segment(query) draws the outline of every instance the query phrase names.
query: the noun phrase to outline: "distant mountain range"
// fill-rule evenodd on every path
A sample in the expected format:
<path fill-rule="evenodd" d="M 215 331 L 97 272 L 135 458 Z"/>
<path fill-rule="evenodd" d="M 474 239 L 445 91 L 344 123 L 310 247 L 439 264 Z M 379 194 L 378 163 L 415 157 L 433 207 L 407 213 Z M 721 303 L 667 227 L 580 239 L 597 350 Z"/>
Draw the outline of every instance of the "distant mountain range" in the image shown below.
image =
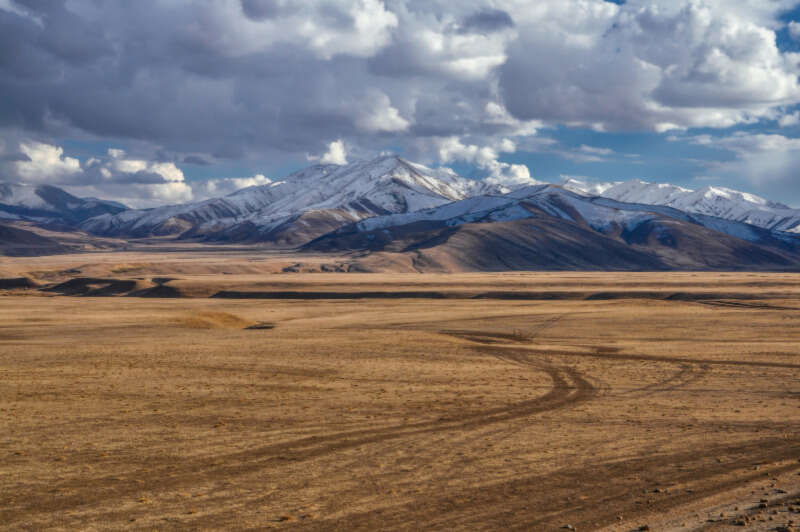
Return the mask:
<path fill-rule="evenodd" d="M 425 271 L 483 271 L 561 269 L 663 270 L 792 269 L 800 267 L 800 238 L 790 233 L 772 231 L 747 224 L 699 214 L 691 214 L 669 207 L 620 202 L 602 197 L 581 195 L 554 184 L 525 187 L 501 196 L 478 196 L 423 211 L 370 218 L 330 233 L 308 244 L 306 248 L 317 251 L 348 251 L 365 253 L 359 263 L 367 269 L 382 269 L 393 263 L 396 268 Z"/>
<path fill-rule="evenodd" d="M 116 214 L 111 213 L 88 220 L 80 226 L 85 230 L 96 235 L 135 237 L 174 235 L 178 238 L 220 242 L 264 242 L 283 247 L 298 246 L 346 224 L 373 216 L 417 211 L 479 194 L 501 194 L 509 192 L 510 188 L 460 177 L 448 170 L 430 168 L 409 162 L 395 156 L 384 156 L 371 161 L 363 161 L 345 165 L 316 165 L 292 174 L 280 181 L 242 189 L 227 196 L 196 203 L 145 210 L 134 210 Z"/>
<path fill-rule="evenodd" d="M 640 181 L 591 184 L 572 179 L 560 185 L 488 182 L 463 178 L 446 169 L 432 169 L 391 155 L 345 165 L 315 165 L 272 183 L 243 189 L 224 197 L 181 205 L 134 210 L 117 203 L 73 196 L 55 187 L 32 187 L 0 184 L 0 220 L 25 220 L 43 224 L 62 224 L 98 236 L 128 239 L 162 237 L 193 241 L 261 243 L 272 247 L 349 253 L 360 269 L 394 269 L 449 271 L 547 269 L 612 269 L 617 270 L 726 269 L 800 270 L 800 211 L 750 194 L 719 187 L 691 190 L 668 184 L 652 184 Z"/>
<path fill-rule="evenodd" d="M 768 229 L 789 232 L 800 233 L 800 210 L 750 194 L 722 187 L 707 187 L 696 190 L 692 190 L 669 184 L 655 184 L 637 180 L 610 183 L 590 184 L 571 178 L 563 184 L 566 189 L 586 195 L 602 196 L 624 202 L 666 206 L 692 213 L 702 214 L 745 223 Z"/>
<path fill-rule="evenodd" d="M 19 220 L 27 220 L 47 224 L 60 224 L 70 226 L 76 226 L 91 218 L 102 215 L 113 215 L 128 210 L 127 206 L 116 202 L 91 198 L 78 198 L 55 186 L 43 185 L 38 186 L 0 183 L 0 221 Z"/>

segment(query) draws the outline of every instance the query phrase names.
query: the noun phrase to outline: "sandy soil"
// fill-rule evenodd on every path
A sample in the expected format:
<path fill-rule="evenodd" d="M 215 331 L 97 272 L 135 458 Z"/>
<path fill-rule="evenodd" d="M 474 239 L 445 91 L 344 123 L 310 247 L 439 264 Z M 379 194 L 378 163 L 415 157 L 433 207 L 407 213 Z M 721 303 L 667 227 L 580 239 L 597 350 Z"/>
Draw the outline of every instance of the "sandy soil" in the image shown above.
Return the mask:
<path fill-rule="evenodd" d="M 4 275 L 37 275 L 37 283 L 64 281 L 67 270 L 84 268 L 92 275 L 126 275 L 120 264 L 141 264 L 136 276 L 185 275 L 184 283 L 245 286 L 338 292 L 393 291 L 579 290 L 587 294 L 608 291 L 744 294 L 745 299 L 669 300 L 645 298 L 524 300 L 455 298 L 275 299 L 208 299 L 199 288 L 194 298 L 67 297 L 30 288 L 0 291 L 0 491 L 0 529 L 98 529 L 519 530 L 635 530 L 647 526 L 652 530 L 791 530 L 800 519 L 800 276 L 757 274 L 541 274 L 433 275 L 271 274 L 243 269 L 254 260 L 219 255 L 197 263 L 185 257 L 134 260 L 111 254 L 108 261 L 41 258 L 0 262 Z M 183 274 L 166 264 L 185 261 Z M 219 268 L 239 269 L 225 276 Z"/>

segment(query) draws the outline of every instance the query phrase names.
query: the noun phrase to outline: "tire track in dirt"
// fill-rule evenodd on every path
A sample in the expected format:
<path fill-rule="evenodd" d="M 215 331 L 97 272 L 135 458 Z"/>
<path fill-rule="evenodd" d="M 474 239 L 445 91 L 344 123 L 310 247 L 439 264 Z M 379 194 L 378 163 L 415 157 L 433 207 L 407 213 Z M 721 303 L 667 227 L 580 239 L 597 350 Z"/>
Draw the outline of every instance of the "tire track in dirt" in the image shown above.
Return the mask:
<path fill-rule="evenodd" d="M 627 360 L 643 362 L 661 362 L 679 364 L 687 363 L 712 366 L 743 366 L 769 368 L 800 369 L 800 364 L 779 362 L 765 362 L 742 360 L 720 359 L 707 359 L 683 357 L 671 357 L 656 355 L 644 355 L 621 353 L 614 348 L 595 347 L 585 351 L 550 349 L 543 349 L 533 346 L 529 347 L 520 345 L 506 346 L 498 345 L 494 347 L 505 349 L 523 349 L 531 353 L 561 357 L 592 358 L 610 360 Z"/>
<path fill-rule="evenodd" d="M 745 366 L 769 368 L 800 369 L 800 364 L 781 362 L 764 362 L 745 360 L 717 359 L 707 359 L 684 357 L 671 357 L 656 355 L 645 355 L 621 353 L 619 348 L 604 346 L 575 346 L 589 348 L 583 351 L 563 349 L 541 348 L 534 346 L 523 345 L 536 336 L 526 336 L 527 340 L 517 342 L 513 345 L 503 345 L 499 342 L 491 342 L 497 349 L 523 349 L 532 354 L 548 355 L 564 357 L 589 358 L 595 358 L 609 360 L 627 360 L 643 362 L 659 362 L 679 364 L 695 364 L 703 366 Z M 470 333 L 470 341 L 479 342 L 482 337 L 502 339 L 505 335 L 499 335 L 492 333 Z M 442 334 L 450 334 L 444 330 Z"/>
<path fill-rule="evenodd" d="M 700 380 L 709 372 L 710 368 L 708 361 L 702 361 L 682 359 L 670 359 L 666 357 L 647 357 L 620 353 L 620 348 L 605 346 L 600 346 L 593 348 L 593 352 L 585 353 L 563 350 L 549 350 L 530 348 L 525 348 L 544 355 L 550 354 L 582 356 L 589 356 L 630 360 L 654 360 L 660 362 L 681 364 L 681 368 L 672 376 L 662 381 L 646 386 L 623 392 L 623 394 L 632 394 L 643 393 L 647 395 L 659 392 L 677 390 Z M 517 332 L 509 334 L 475 331 L 462 331 L 442 330 L 441 333 L 484 345 L 492 345 L 501 349 L 511 350 L 524 344 L 529 344 L 544 330 L 554 325 L 563 319 L 567 314 L 561 314 L 542 321 L 528 335 Z M 521 362 L 522 358 L 517 354 L 512 357 L 506 356 L 509 361 Z M 610 387 L 604 385 L 605 392 L 611 392 Z M 517 345 L 502 345 L 512 343 Z"/>
<path fill-rule="evenodd" d="M 574 368 L 549 365 L 532 361 L 527 352 L 511 353 L 481 346 L 475 348 L 480 352 L 526 368 L 546 373 L 553 382 L 550 391 L 542 396 L 529 400 L 450 418 L 384 427 L 362 429 L 301 438 L 220 456 L 181 460 L 170 459 L 155 463 L 151 462 L 148 469 L 130 471 L 124 475 L 129 478 L 159 478 L 158 485 L 148 487 L 154 492 L 161 492 L 216 477 L 230 478 L 272 465 L 290 462 L 300 462 L 370 444 L 379 444 L 392 440 L 455 431 L 474 430 L 495 424 L 500 424 L 577 405 L 594 397 L 596 391 L 593 385 Z M 105 476 L 93 479 L 79 479 L 53 483 L 50 489 L 70 494 L 62 497 L 42 499 L 34 497 L 41 489 L 36 485 L 19 485 L 10 504 L 10 494 L 0 497 L 0 520 L 11 523 L 14 515 L 29 517 L 65 509 L 71 509 L 102 500 L 107 501 L 127 497 L 142 491 L 143 486 L 134 482 L 126 482 L 115 476 Z"/>
<path fill-rule="evenodd" d="M 537 338 L 541 332 L 562 320 L 567 314 L 562 314 L 545 319 L 537 324 L 529 332 L 524 333 L 520 330 L 516 330 L 512 333 L 505 333 L 485 331 L 463 330 L 440 330 L 438 334 L 443 334 L 483 345 L 490 344 L 500 344 L 507 343 L 524 344 L 529 343 Z"/>
<path fill-rule="evenodd" d="M 635 521 L 637 517 L 667 512 L 676 507 L 784 472 L 800 469 L 796 459 L 800 437 L 754 440 L 730 445 L 717 445 L 704 448 L 566 468 L 542 475 L 533 475 L 466 489 L 438 497 L 429 494 L 410 503 L 292 527 L 305 530 L 372 530 L 384 528 L 390 523 L 393 530 L 444 530 L 459 529 L 482 530 L 555 530 L 570 522 L 577 530 L 590 530 L 617 523 L 617 515 L 624 515 L 627 521 Z M 576 498 L 575 487 L 581 485 L 580 498 Z"/>
<path fill-rule="evenodd" d="M 416 530 L 423 524 L 426 529 L 449 529 L 453 528 L 521 530 L 558 528 L 566 522 L 575 524 L 581 530 L 615 523 L 620 513 L 628 518 L 666 511 L 702 497 L 724 492 L 777 473 L 800 469 L 796 462 L 800 445 L 800 435 L 782 438 L 756 440 L 736 445 L 716 446 L 668 455 L 639 458 L 559 471 L 549 475 L 528 477 L 463 491 L 443 497 L 427 497 L 412 503 L 297 527 L 310 530 L 331 529 L 368 530 L 390 523 L 397 530 Z M 532 349 L 519 345 L 533 338 L 482 332 L 465 334 L 441 331 L 482 345 L 476 349 L 517 365 L 529 367 L 544 363 L 530 359 L 533 354 L 673 363 L 681 366 L 677 372 L 663 381 L 631 391 L 650 393 L 681 388 L 699 380 L 710 371 L 713 365 L 734 365 L 764 367 L 796 368 L 800 365 L 744 361 L 692 359 L 623 354 L 616 348 L 599 347 L 589 353 Z M 563 500 L 572 496 L 576 485 L 584 486 L 580 502 L 564 508 Z M 654 477 L 657 485 L 682 484 L 693 488 L 672 491 L 651 489 Z M 516 345 L 497 345 L 503 339 L 515 341 Z M 565 372 L 577 372 L 574 368 L 562 367 Z M 543 508 L 563 508 L 548 513 Z M 793 460 L 788 466 L 780 463 Z"/>
<path fill-rule="evenodd" d="M 680 364 L 680 369 L 668 378 L 664 380 L 639 388 L 632 389 L 622 393 L 621 395 L 640 395 L 645 396 L 654 394 L 659 392 L 680 390 L 698 381 L 707 376 L 710 370 L 710 366 L 706 364 L 697 365 L 693 364 Z"/>

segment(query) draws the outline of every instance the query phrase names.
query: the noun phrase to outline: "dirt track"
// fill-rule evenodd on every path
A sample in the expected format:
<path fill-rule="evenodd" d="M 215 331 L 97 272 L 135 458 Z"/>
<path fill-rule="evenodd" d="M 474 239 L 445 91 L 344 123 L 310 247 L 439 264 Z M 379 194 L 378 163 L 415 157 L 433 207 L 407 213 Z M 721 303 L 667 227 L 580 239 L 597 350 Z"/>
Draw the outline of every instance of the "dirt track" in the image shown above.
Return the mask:
<path fill-rule="evenodd" d="M 483 529 L 556 530 L 561 528 L 630 530 L 647 523 L 654 529 L 742 529 L 733 523 L 746 517 L 748 528 L 768 530 L 792 520 L 791 497 L 800 494 L 800 317 L 794 295 L 711 306 L 704 301 L 623 299 L 533 301 L 529 300 L 372 299 L 350 300 L 253 300 L 42 297 L 29 288 L 5 293 L 0 310 L 0 527 L 9 530 L 53 528 L 209 529 Z M 788 500 L 775 515 L 771 503 L 783 498 Z M 583 287 L 600 291 L 591 274 Z M 741 280 L 734 278 L 728 291 L 741 290 Z M 638 288 L 661 291 L 663 284 Z"/>

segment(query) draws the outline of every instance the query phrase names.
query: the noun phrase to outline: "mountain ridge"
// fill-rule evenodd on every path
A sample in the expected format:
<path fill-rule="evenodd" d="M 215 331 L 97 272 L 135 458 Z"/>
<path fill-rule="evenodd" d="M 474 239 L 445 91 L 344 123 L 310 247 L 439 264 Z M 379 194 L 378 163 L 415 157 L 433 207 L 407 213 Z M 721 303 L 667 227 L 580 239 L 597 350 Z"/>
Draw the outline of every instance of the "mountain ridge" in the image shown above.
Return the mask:
<path fill-rule="evenodd" d="M 127 210 L 127 206 L 117 202 L 90 198 L 82 198 L 72 195 L 60 188 L 50 185 L 30 185 L 0 182 L 0 220 L 12 221 L 17 220 L 76 225 L 101 214 L 116 214 Z"/>
<path fill-rule="evenodd" d="M 513 188 L 464 178 L 447 169 L 432 169 L 394 155 L 343 165 L 314 165 L 291 174 L 282 180 L 239 190 L 221 198 L 214 198 L 201 202 L 101 216 L 86 221 L 81 227 L 88 232 L 103 236 L 127 236 L 140 237 L 169 235 L 207 241 L 259 241 L 299 245 L 322 234 L 322 229 L 334 228 L 367 217 L 402 212 L 409 212 L 440 205 L 480 193 L 505 193 Z M 319 231 L 311 229 L 309 219 L 321 226 Z"/>
<path fill-rule="evenodd" d="M 767 229 L 800 234 L 800 209 L 794 209 L 781 203 L 769 200 L 756 195 L 718 186 L 708 186 L 695 190 L 664 183 L 652 183 L 636 179 L 623 182 L 589 183 L 574 179 L 570 179 L 564 182 L 564 187 L 578 193 L 604 197 L 626 202 L 668 206 L 688 212 L 703 214 L 734 221 L 747 223 Z"/>
<path fill-rule="evenodd" d="M 626 203 L 606 198 L 583 196 L 556 185 L 541 185 L 523 188 L 505 195 L 474 197 L 419 212 L 389 215 L 359 221 L 310 242 L 304 249 L 314 252 L 351 252 L 362 269 L 380 271 L 387 264 L 410 264 L 418 271 L 499 271 L 511 269 L 664 270 L 680 269 L 697 270 L 712 269 L 797 270 L 800 266 L 800 240 L 794 234 L 771 231 L 747 224 L 687 213 L 670 207 Z"/>

